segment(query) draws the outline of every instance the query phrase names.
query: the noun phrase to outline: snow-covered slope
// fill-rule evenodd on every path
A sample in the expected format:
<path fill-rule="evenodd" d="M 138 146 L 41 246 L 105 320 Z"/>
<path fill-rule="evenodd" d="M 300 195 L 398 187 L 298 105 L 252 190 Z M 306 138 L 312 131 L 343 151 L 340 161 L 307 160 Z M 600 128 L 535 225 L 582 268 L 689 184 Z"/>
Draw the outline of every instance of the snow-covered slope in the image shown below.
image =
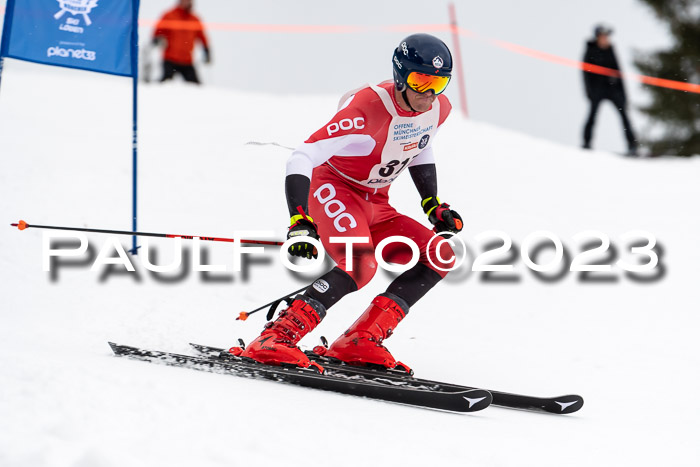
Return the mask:
<path fill-rule="evenodd" d="M 518 252 L 528 233 L 546 229 L 559 236 L 571 256 L 580 250 L 574 234 L 593 229 L 607 234 L 621 259 L 633 258 L 620 235 L 633 230 L 653 232 L 662 248 L 658 279 L 635 280 L 614 266 L 608 280 L 584 280 L 571 271 L 550 282 L 536 277 L 516 255 L 513 281 L 488 281 L 467 266 L 455 272 L 417 305 L 388 343 L 391 351 L 422 376 L 509 391 L 546 395 L 576 392 L 586 397 L 586 406 L 575 416 L 555 417 L 492 408 L 475 415 L 451 415 L 276 384 L 146 364 L 112 357 L 107 340 L 188 353 L 188 341 L 228 346 L 240 336 L 249 342 L 262 328 L 264 318 L 259 314 L 242 323 L 235 316 L 303 285 L 313 274 L 296 277 L 281 266 L 274 250 L 251 264 L 246 275 L 231 272 L 202 275 L 184 267 L 179 274 L 151 275 L 135 257 L 136 273 L 90 269 L 90 260 L 50 273 L 42 272 L 42 232 L 11 229 L 7 224 L 23 219 L 30 223 L 129 229 L 131 212 L 130 83 L 125 79 L 9 62 L 4 72 L 0 100 L 0 209 L 0 282 L 3 294 L 0 325 L 0 466 L 25 466 L 336 465 L 696 465 L 700 459 L 697 441 L 700 413 L 693 396 L 700 391 L 697 303 L 700 159 L 635 160 L 603 152 L 584 152 L 453 116 L 435 141 L 442 197 L 466 219 L 464 238 L 472 255 L 483 246 L 474 236 L 488 230 L 500 230 L 512 237 Z M 274 230 L 283 239 L 287 217 L 283 194 L 284 161 L 289 151 L 276 146 L 245 145 L 252 140 L 294 146 L 333 115 L 338 96 L 274 97 L 173 84 L 140 88 L 139 230 L 227 237 L 237 230 Z M 303 344 L 313 346 L 322 334 L 333 340 L 392 279 L 381 272 L 367 288 L 341 301 Z M 394 207 L 421 220 L 423 215 L 408 176 L 391 188 Z M 232 247 L 228 244 L 209 244 L 207 262 L 232 266 Z M 174 241 L 153 241 L 161 264 L 171 259 Z M 96 254 L 109 237 L 88 235 Z M 544 264 L 552 252 L 547 249 L 537 260 Z"/>

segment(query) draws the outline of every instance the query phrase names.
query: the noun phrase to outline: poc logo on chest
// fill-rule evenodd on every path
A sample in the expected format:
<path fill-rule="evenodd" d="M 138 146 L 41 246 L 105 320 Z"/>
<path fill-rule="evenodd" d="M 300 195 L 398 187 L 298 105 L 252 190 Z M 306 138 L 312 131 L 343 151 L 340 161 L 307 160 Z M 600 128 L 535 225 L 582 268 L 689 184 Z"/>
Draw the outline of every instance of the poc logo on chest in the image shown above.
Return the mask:
<path fill-rule="evenodd" d="M 329 136 L 341 130 L 360 129 L 365 129 L 365 121 L 363 117 L 357 117 L 353 119 L 347 118 L 343 119 L 338 122 L 334 122 L 330 123 L 327 127 L 327 131 Z"/>
<path fill-rule="evenodd" d="M 338 232 L 345 232 L 349 228 L 351 229 L 357 227 L 357 223 L 353 216 L 345 211 L 346 207 L 342 201 L 335 199 L 336 193 L 335 187 L 328 182 L 317 189 L 312 195 L 324 206 L 324 210 L 327 216 L 334 220 L 334 226 Z M 346 225 L 348 227 L 344 226 L 340 223 L 343 218 L 347 220 Z"/>

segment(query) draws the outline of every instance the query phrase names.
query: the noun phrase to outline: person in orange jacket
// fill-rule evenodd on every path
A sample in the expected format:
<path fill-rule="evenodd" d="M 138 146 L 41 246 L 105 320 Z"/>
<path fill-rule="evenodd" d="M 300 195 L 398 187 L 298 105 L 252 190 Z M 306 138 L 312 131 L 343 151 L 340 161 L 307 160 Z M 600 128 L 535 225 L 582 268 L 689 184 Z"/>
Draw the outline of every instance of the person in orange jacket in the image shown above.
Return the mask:
<path fill-rule="evenodd" d="M 176 73 L 180 73 L 186 81 L 200 84 L 200 82 L 193 64 L 192 54 L 196 40 L 200 41 L 204 49 L 204 60 L 206 64 L 211 62 L 210 50 L 203 26 L 199 18 L 192 13 L 193 0 L 179 0 L 177 6 L 164 14 L 157 24 L 153 37 L 154 46 L 162 41 L 166 42 L 163 58 L 163 75 L 160 82 L 172 79 Z"/>

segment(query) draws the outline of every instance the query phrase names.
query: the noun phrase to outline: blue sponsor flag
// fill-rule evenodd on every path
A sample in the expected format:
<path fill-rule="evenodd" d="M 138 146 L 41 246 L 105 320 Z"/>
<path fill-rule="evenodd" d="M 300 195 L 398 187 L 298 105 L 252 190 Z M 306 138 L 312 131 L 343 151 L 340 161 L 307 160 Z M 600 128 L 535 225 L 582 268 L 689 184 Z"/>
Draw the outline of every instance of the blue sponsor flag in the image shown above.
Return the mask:
<path fill-rule="evenodd" d="M 139 0 L 7 0 L 0 49 L 0 79 L 2 75 L 3 61 L 6 57 L 43 64 L 73 68 L 129 77 L 133 78 L 133 134 L 132 157 L 133 161 L 132 196 L 133 215 L 132 220 L 132 230 L 137 231 L 137 90 L 138 68 L 138 18 Z M 136 239 L 134 235 L 132 252 L 136 253 Z"/>
<path fill-rule="evenodd" d="M 137 71 L 135 56 L 137 45 L 135 41 L 137 26 L 138 0 L 8 0 L 6 7 L 1 56 L 45 64 L 68 67 L 124 76 L 133 76 Z"/>

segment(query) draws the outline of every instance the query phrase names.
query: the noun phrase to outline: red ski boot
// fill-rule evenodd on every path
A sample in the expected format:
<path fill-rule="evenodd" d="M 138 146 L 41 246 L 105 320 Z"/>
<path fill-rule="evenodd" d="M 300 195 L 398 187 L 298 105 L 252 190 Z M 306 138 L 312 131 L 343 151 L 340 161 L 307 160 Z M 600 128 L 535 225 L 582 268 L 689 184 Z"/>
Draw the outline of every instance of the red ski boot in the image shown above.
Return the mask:
<path fill-rule="evenodd" d="M 365 365 L 370 364 L 379 365 L 389 368 L 400 368 L 411 374 L 412 372 L 409 367 L 397 361 L 381 343 L 392 335 L 394 329 L 405 316 L 409 308 L 405 301 L 392 294 L 386 293 L 377 296 L 369 307 L 357 321 L 325 351 L 324 356 L 338 359 L 346 363 L 356 365 Z"/>
<path fill-rule="evenodd" d="M 298 295 L 288 308 L 282 311 L 274 322 L 269 322 L 265 325 L 265 329 L 260 336 L 248 345 L 242 352 L 235 347 L 229 351 L 234 354 L 239 353 L 241 357 L 252 359 L 261 363 L 273 365 L 293 365 L 305 368 L 312 366 L 322 373 L 324 368 L 310 360 L 296 345 L 303 337 L 317 326 L 325 316 L 326 312 L 322 304 L 312 298 Z"/>

